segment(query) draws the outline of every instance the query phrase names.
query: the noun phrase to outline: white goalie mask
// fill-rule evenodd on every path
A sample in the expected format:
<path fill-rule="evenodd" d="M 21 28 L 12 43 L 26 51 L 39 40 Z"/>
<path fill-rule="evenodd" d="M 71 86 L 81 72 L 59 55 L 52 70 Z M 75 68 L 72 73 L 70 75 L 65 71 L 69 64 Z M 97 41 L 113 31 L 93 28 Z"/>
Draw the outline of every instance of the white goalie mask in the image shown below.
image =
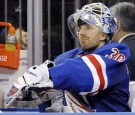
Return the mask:
<path fill-rule="evenodd" d="M 78 24 L 79 19 L 88 24 L 91 25 L 98 27 L 101 31 L 108 34 L 113 33 L 117 31 L 117 26 L 115 20 L 112 15 L 110 11 L 104 4 L 100 3 L 94 3 L 90 4 L 83 6 L 81 10 L 77 10 L 74 14 L 70 15 L 67 21 L 68 21 L 68 26 L 70 31 L 75 38 L 78 38 L 79 26 L 79 22 Z"/>

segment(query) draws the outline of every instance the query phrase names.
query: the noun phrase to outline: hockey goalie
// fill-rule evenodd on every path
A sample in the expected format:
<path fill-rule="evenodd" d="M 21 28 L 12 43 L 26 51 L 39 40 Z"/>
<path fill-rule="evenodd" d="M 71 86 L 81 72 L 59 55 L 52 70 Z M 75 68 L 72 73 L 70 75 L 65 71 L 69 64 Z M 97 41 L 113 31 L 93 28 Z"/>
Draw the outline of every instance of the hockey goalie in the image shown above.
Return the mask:
<path fill-rule="evenodd" d="M 119 43 L 109 41 L 112 39 L 113 33 L 117 31 L 116 21 L 113 17 L 110 11 L 104 4 L 100 3 L 93 3 L 84 6 L 81 10 L 78 10 L 68 18 L 68 26 L 70 31 L 75 38 L 79 40 L 80 44 L 80 47 L 74 49 L 66 52 L 58 56 L 52 63 L 48 61 L 38 66 L 34 66 L 28 69 L 26 73 L 15 82 L 13 86 L 9 92 L 6 99 L 6 104 L 9 108 L 15 101 L 28 100 L 36 100 L 35 101 L 39 107 L 39 111 L 43 111 L 54 112 L 93 112 L 93 110 L 97 112 L 129 112 L 131 111 L 128 104 L 129 94 L 129 75 L 126 63 L 130 55 L 129 49 L 126 45 Z M 31 94 L 31 97 L 28 99 L 27 94 Z"/>

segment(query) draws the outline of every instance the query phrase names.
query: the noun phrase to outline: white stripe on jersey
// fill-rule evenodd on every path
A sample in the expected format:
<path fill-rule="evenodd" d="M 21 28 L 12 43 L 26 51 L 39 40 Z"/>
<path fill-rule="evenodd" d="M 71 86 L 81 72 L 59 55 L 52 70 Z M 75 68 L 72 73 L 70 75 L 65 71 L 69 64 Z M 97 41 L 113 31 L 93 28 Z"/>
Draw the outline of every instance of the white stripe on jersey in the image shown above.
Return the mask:
<path fill-rule="evenodd" d="M 97 93 L 95 94 L 99 93 L 97 92 L 99 89 L 100 85 L 100 81 L 99 77 L 100 77 L 98 74 L 97 69 L 94 67 L 97 67 L 93 65 L 96 63 L 92 63 L 90 59 L 86 56 L 83 56 L 82 58 L 83 60 L 89 68 L 92 74 L 94 83 L 93 82 L 93 87 L 91 91 L 89 92 L 82 92 L 79 94 L 84 95 L 85 95 L 89 93 L 95 93 L 93 94 Z M 107 87 L 108 83 L 108 81 L 106 71 L 106 64 L 105 63 L 100 56 L 96 55 L 89 54 L 93 56 L 94 56 L 96 60 L 101 66 L 102 71 L 103 75 L 103 78 L 105 82 L 103 83 L 105 83 L 103 89 L 105 89 Z"/>
<path fill-rule="evenodd" d="M 98 75 L 95 67 L 94 66 L 86 56 L 83 56 L 82 58 L 85 63 L 86 63 L 90 70 L 92 74 L 94 83 L 93 82 L 93 87 L 91 91 L 91 93 L 97 91 L 99 89 L 100 83 Z"/>
<path fill-rule="evenodd" d="M 108 85 L 108 79 L 106 71 L 106 65 L 102 58 L 101 57 L 101 56 L 93 54 L 98 61 L 100 64 L 101 62 L 102 71 L 104 78 L 105 82 L 104 89 L 106 89 Z"/>

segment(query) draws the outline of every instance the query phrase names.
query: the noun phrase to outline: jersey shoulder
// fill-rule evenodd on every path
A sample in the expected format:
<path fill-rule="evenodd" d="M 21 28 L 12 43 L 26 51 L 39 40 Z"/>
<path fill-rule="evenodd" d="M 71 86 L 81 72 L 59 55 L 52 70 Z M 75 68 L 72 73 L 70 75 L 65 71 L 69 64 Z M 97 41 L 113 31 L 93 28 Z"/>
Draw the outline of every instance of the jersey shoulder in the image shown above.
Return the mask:
<path fill-rule="evenodd" d="M 111 56 L 114 55 L 112 56 L 117 55 L 115 56 L 123 55 L 126 59 L 127 60 L 130 56 L 130 51 L 127 45 L 123 44 L 124 43 L 110 42 L 94 51 L 93 53 L 96 54 L 104 56 L 109 55 L 107 56 Z"/>
<path fill-rule="evenodd" d="M 76 56 L 78 54 L 82 52 L 82 49 L 80 47 L 78 48 L 73 49 L 61 54 L 62 55 L 57 56 L 54 60 L 55 63 L 58 64 L 62 62 L 63 61 L 68 58 L 72 58 Z"/>

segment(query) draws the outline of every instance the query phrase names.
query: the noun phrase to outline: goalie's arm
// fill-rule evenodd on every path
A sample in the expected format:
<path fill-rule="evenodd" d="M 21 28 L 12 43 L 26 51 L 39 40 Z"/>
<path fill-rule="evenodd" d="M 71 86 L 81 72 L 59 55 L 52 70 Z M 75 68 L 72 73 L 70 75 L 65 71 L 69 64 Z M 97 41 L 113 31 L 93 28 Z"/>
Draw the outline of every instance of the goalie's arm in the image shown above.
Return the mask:
<path fill-rule="evenodd" d="M 125 70 L 126 68 L 125 64 L 126 60 L 122 62 L 120 62 L 107 58 L 103 56 L 102 57 L 98 55 L 93 54 L 89 54 L 91 55 L 80 57 L 82 58 L 76 58 L 70 59 L 55 67 L 50 69 L 49 72 L 53 82 L 54 86 L 55 89 L 70 90 L 74 91 L 78 93 L 84 94 L 97 92 L 105 89 L 109 87 L 115 86 L 115 84 L 117 84 L 123 80 L 124 79 L 125 79 L 122 75 L 122 74 L 119 74 L 119 80 L 117 74 L 123 70 L 123 74 L 126 75 L 127 74 Z M 83 92 L 85 93 L 82 93 Z"/>

